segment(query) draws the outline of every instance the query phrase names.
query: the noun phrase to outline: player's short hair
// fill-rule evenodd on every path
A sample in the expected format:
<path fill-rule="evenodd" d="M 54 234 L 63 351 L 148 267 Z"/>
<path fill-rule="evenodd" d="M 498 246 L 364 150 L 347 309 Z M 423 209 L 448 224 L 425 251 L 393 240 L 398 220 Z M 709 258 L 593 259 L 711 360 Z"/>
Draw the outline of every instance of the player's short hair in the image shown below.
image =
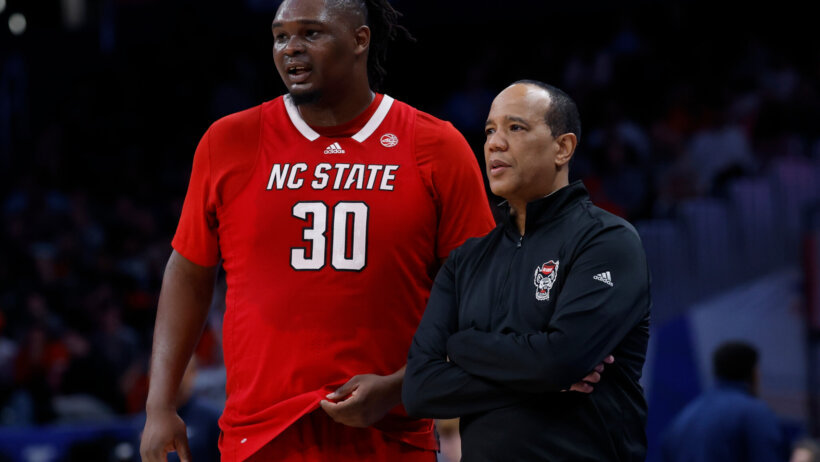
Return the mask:
<path fill-rule="evenodd" d="M 374 90 L 378 90 L 383 82 L 386 72 L 385 65 L 389 43 L 401 37 L 411 41 L 415 40 L 406 28 L 398 24 L 398 20 L 401 15 L 387 0 L 334 0 L 332 6 L 339 7 L 352 11 L 361 16 L 363 23 L 371 29 L 371 37 L 368 55 L 368 76 L 370 87 Z"/>
<path fill-rule="evenodd" d="M 579 112 L 575 101 L 566 93 L 561 89 L 540 81 L 528 79 L 515 81 L 514 84 L 525 84 L 537 86 L 547 91 L 550 96 L 550 104 L 545 115 L 545 120 L 551 132 L 552 136 L 556 137 L 568 133 L 574 133 L 579 142 L 581 138 L 581 125 Z"/>
<path fill-rule="evenodd" d="M 745 342 L 739 341 L 730 341 L 722 344 L 714 351 L 712 359 L 714 375 L 719 379 L 734 381 L 739 381 L 749 383 L 753 382 L 754 370 L 759 358 L 757 350 L 751 345 Z"/>

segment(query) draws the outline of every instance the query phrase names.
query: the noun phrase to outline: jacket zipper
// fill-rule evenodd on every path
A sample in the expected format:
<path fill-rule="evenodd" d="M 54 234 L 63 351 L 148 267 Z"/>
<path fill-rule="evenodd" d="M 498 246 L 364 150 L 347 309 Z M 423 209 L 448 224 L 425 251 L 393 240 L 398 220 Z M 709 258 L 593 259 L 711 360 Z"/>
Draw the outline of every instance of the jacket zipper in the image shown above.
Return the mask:
<path fill-rule="evenodd" d="M 505 276 L 504 281 L 498 295 L 498 301 L 496 305 L 497 309 L 494 311 L 498 312 L 502 311 L 502 306 L 504 295 L 508 285 L 510 274 L 510 272 L 518 250 L 522 248 L 523 240 L 523 234 L 516 244 L 514 251 L 509 260 Z"/>

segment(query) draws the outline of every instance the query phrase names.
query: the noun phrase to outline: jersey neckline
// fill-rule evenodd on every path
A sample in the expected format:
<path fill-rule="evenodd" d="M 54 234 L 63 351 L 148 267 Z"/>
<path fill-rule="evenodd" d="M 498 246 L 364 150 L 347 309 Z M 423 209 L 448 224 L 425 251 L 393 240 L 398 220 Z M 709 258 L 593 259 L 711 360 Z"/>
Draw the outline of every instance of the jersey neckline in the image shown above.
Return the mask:
<path fill-rule="evenodd" d="M 365 125 L 355 134 L 349 137 L 361 143 L 372 135 L 385 119 L 395 99 L 384 93 L 382 100 L 376 110 Z M 284 96 L 285 109 L 288 115 L 295 128 L 306 138 L 310 141 L 314 141 L 322 136 L 307 124 L 303 119 L 297 108 L 293 102 L 291 96 L 288 94 Z"/>

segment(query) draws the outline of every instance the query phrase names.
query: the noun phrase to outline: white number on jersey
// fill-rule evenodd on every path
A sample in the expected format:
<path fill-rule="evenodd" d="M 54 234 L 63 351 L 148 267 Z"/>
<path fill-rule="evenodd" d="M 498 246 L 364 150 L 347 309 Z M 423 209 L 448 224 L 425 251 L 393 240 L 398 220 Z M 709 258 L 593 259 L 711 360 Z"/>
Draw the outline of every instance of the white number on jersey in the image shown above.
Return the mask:
<path fill-rule="evenodd" d="M 361 271 L 366 265 L 367 256 L 368 206 L 363 202 L 338 202 L 333 209 L 332 227 L 331 266 L 340 271 Z M 311 243 L 310 250 L 300 247 L 291 249 L 291 265 L 295 270 L 306 271 L 317 271 L 326 265 L 326 238 L 327 225 L 329 221 L 327 205 L 322 202 L 298 202 L 293 207 L 293 216 L 305 221 L 312 219 L 312 226 L 303 229 L 302 239 Z M 349 222 L 351 231 L 348 232 Z"/>

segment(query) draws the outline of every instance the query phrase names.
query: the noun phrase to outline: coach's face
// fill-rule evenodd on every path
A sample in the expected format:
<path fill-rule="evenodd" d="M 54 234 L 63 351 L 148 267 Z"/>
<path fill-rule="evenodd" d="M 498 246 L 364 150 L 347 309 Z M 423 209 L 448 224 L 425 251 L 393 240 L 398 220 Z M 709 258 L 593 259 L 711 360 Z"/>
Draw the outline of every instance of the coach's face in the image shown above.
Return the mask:
<path fill-rule="evenodd" d="M 357 25 L 357 17 L 348 11 L 328 6 L 324 0 L 285 0 L 279 8 L 272 24 L 272 31 L 274 39 L 273 56 L 276 67 L 285 85 L 297 104 L 317 101 L 329 95 L 342 96 L 354 77 L 353 69 L 357 62 L 366 58 L 370 35 L 367 26 Z"/>
<path fill-rule="evenodd" d="M 485 128 L 486 139 L 484 147 L 487 174 L 492 192 L 508 200 L 513 206 L 526 203 L 544 196 L 565 185 L 568 180 L 565 170 L 559 175 L 559 171 L 565 167 L 570 157 L 562 137 L 554 137 L 545 119 L 550 103 L 550 95 L 545 89 L 529 84 L 514 84 L 501 92 L 492 104 Z"/>

